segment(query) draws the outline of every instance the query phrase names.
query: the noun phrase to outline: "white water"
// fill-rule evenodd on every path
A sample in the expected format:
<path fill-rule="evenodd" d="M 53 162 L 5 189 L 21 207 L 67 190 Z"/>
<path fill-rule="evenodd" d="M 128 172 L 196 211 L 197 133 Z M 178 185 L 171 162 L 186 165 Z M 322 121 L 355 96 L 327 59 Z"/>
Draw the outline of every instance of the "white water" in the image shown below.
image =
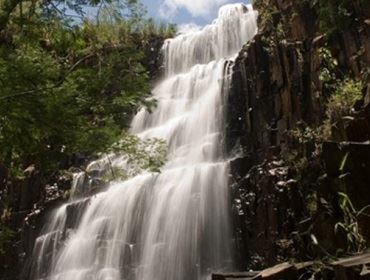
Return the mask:
<path fill-rule="evenodd" d="M 30 279 L 55 280 L 198 280 L 207 278 L 211 272 L 230 269 L 233 263 L 232 240 L 230 229 L 228 186 L 229 165 L 223 150 L 225 97 L 227 84 L 226 71 L 229 61 L 245 43 L 253 37 L 256 31 L 256 13 L 242 4 L 224 6 L 220 11 L 218 20 L 200 31 L 179 36 L 166 42 L 163 49 L 165 58 L 166 78 L 152 91 L 159 104 L 152 114 L 142 110 L 135 117 L 132 123 L 132 132 L 143 138 L 164 138 L 168 144 L 168 161 L 160 174 L 144 173 L 126 181 L 112 184 L 107 190 L 91 198 L 79 199 L 75 198 L 56 211 L 40 237 L 36 241 Z M 82 184 L 83 176 L 76 176 L 75 188 Z"/>

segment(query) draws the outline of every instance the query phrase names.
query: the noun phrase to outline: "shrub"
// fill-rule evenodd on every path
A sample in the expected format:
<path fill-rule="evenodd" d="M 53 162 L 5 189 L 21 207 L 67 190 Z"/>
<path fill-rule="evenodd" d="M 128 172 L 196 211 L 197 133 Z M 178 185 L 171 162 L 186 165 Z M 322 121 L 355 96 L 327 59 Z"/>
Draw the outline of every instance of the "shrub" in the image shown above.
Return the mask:
<path fill-rule="evenodd" d="M 363 97 L 362 92 L 363 87 L 362 82 L 351 79 L 346 79 L 343 81 L 339 82 L 334 93 L 330 97 L 328 101 L 326 115 L 331 124 L 332 124 L 340 120 L 345 116 L 351 115 L 353 110 L 355 103 Z"/>

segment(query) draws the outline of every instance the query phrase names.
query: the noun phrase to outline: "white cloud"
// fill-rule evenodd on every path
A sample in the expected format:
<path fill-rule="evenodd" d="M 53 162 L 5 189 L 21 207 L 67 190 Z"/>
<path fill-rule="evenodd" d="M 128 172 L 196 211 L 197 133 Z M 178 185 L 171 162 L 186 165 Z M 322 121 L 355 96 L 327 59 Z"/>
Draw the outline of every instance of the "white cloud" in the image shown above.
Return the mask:
<path fill-rule="evenodd" d="M 180 34 L 184 34 L 197 31 L 201 29 L 201 26 L 198 25 L 194 23 L 189 23 L 187 24 L 182 24 L 177 27 L 179 35 Z"/>
<path fill-rule="evenodd" d="M 228 0 L 164 0 L 160 8 L 160 15 L 163 17 L 173 17 L 178 10 L 183 8 L 187 10 L 192 16 L 197 17 L 206 17 L 210 15 L 221 5 L 228 2 Z"/>

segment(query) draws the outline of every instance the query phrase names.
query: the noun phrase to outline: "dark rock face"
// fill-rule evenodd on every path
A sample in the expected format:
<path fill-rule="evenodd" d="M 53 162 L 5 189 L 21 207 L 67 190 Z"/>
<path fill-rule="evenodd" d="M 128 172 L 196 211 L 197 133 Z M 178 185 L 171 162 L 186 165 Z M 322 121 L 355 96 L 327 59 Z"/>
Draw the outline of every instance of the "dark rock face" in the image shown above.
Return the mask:
<path fill-rule="evenodd" d="M 22 177 L 15 179 L 6 178 L 7 181 L 1 189 L 1 193 L 2 197 L 6 198 L 7 204 L 5 209 L 2 203 L 0 209 L 2 213 L 9 213 L 1 219 L 5 227 L 9 228 L 12 232 L 8 245 L 5 249 L 7 254 L 1 254 L 0 259 L 0 279 L 19 279 L 19 275 L 27 256 L 32 250 L 34 242 L 43 226 L 44 218 L 48 210 L 58 206 L 63 200 L 63 191 L 62 187 L 70 186 L 72 178 L 61 173 L 55 174 L 49 179 L 56 182 L 52 185 L 47 184 L 45 178 L 35 166 L 32 165 L 25 169 Z"/>
<path fill-rule="evenodd" d="M 296 1 L 289 0 L 277 1 L 272 0 L 267 2 L 274 11 L 271 23 L 262 23 L 260 18 L 260 29 L 253 41 L 243 47 L 233 68 L 231 88 L 228 99 L 227 132 L 227 150 L 233 159 L 231 163 L 231 187 L 233 195 L 233 207 L 237 249 L 240 269 L 260 269 L 292 258 L 302 260 L 322 254 L 313 246 L 310 234 L 316 235 L 329 251 L 333 252 L 346 243 L 342 236 L 335 235 L 333 229 L 341 214 L 338 204 L 338 192 L 343 191 L 338 187 L 337 180 L 343 173 L 335 173 L 329 163 L 331 158 L 336 166 L 340 164 L 345 154 L 349 152 L 348 164 L 351 168 L 347 177 L 349 182 L 345 189 L 358 209 L 370 203 L 368 188 L 370 181 L 367 175 L 370 160 L 367 156 L 368 143 L 352 143 L 347 146 L 325 143 L 323 156 L 314 160 L 310 160 L 316 151 L 314 140 L 303 144 L 292 139 L 289 131 L 304 126 L 316 127 L 322 124 L 325 118 L 325 105 L 327 98 L 324 86 L 319 76 L 323 62 L 318 50 L 324 46 L 330 48 L 337 59 L 343 75 L 356 78 L 363 77 L 363 73 L 370 64 L 370 26 L 363 20 L 370 17 L 369 9 L 361 9 L 354 4 L 352 14 L 360 19 L 358 25 L 337 34 L 330 40 L 319 33 L 317 11 L 307 5 L 299 6 Z M 353 141 L 362 142 L 370 139 L 369 133 L 370 95 L 368 86 L 365 100 L 358 104 L 356 115 L 345 122 L 345 126 L 331 130 L 340 129 L 336 142 Z M 298 163 L 287 160 L 294 149 L 308 159 L 301 175 L 296 173 Z M 369 221 L 361 223 L 363 228 L 370 228 Z M 262 1 L 256 1 L 255 8 L 261 8 Z M 331 214 L 327 216 L 328 205 Z M 312 216 L 312 206 L 316 214 Z M 353 191 L 359 187 L 362 191 Z M 314 191 L 316 197 L 310 197 Z M 351 165 L 356 160 L 356 167 Z"/>
<path fill-rule="evenodd" d="M 233 70 L 232 87 L 229 97 L 228 132 L 228 150 L 237 155 L 231 166 L 233 175 L 232 188 L 234 195 L 234 208 L 239 209 L 235 214 L 238 251 L 243 253 L 239 256 L 241 260 L 241 268 L 261 268 L 298 255 L 294 233 L 297 229 L 297 224 L 305 218 L 304 196 L 296 181 L 289 177 L 289 167 L 281 160 L 281 156 L 292 144 L 287 136 L 287 132 L 295 127 L 297 122 L 303 120 L 307 123 L 318 123 L 324 114 L 320 98 L 314 97 L 311 89 L 312 79 L 318 67 L 319 62 L 312 51 L 313 45 L 307 47 L 303 41 L 293 41 L 289 43 L 280 43 L 272 49 L 268 50 L 264 39 L 272 34 L 259 33 L 250 45 L 246 46 L 241 52 Z"/>
<path fill-rule="evenodd" d="M 252 167 L 244 178 L 232 186 L 237 198 L 234 201 L 234 214 L 236 217 L 236 225 L 238 229 L 237 238 L 239 252 L 248 252 L 248 256 L 250 260 L 249 267 L 254 269 L 264 267 L 271 264 L 271 260 L 282 261 L 288 256 L 296 256 L 299 245 L 294 235 L 295 227 L 304 217 L 304 199 L 295 180 L 289 178 L 289 167 L 285 166 L 283 161 L 277 162 L 273 161 Z M 238 257 L 243 259 L 243 254 Z"/>

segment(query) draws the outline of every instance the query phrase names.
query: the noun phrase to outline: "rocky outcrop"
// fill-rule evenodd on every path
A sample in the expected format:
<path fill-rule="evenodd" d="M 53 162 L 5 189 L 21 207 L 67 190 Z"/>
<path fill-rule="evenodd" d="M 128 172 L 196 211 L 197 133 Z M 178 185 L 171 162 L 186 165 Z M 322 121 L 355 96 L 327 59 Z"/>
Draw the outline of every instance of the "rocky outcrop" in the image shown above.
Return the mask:
<path fill-rule="evenodd" d="M 8 178 L 1 189 L 1 199 L 4 204 L 0 208 L 2 213 L 1 220 L 2 230 L 7 229 L 10 234 L 5 237 L 2 234 L 2 238 L 6 238 L 5 248 L 1 248 L 7 253 L 0 254 L 0 279 L 17 279 L 26 256 L 32 251 L 34 241 L 43 226 L 43 218 L 46 214 L 48 209 L 52 209 L 64 201 L 64 191 L 70 188 L 72 178 L 61 172 L 54 174 L 47 180 L 35 166 L 32 165 L 24 170 L 23 175 L 16 178 Z M 48 185 L 49 180 L 54 183 Z"/>
<path fill-rule="evenodd" d="M 235 224 L 238 230 L 237 235 L 238 252 L 247 253 L 248 262 L 247 269 L 261 269 L 278 261 L 283 261 L 288 257 L 298 257 L 300 244 L 300 237 L 297 232 L 297 225 L 305 216 L 305 200 L 296 180 L 289 178 L 290 168 L 282 161 L 279 162 L 273 161 L 271 162 L 265 162 L 250 169 L 245 177 L 233 185 L 234 196 L 237 197 L 234 201 L 234 206 Z M 241 260 L 247 256 L 242 254 L 238 257 Z"/>
<path fill-rule="evenodd" d="M 356 0 L 351 6 L 351 13 L 356 20 L 344 30 L 330 34 L 322 32 L 318 7 L 308 5 L 309 1 L 271 0 L 267 1 L 255 1 L 255 6 L 260 12 L 260 30 L 253 41 L 243 47 L 233 67 L 231 89 L 228 102 L 227 148 L 232 157 L 231 165 L 234 221 L 240 269 L 260 269 L 290 259 L 305 260 L 328 254 L 335 254 L 338 249 L 346 250 L 348 241 L 341 233 L 334 233 L 334 226 L 344 218 L 337 192 L 346 192 L 357 210 L 369 204 L 368 187 L 370 183 L 366 170 L 370 171 L 367 154 L 369 135 L 370 91 L 366 83 L 368 67 L 370 63 L 370 27 L 367 23 L 369 16 L 369 7 L 363 7 Z M 317 141 L 315 133 L 305 139 L 298 139 L 292 132 L 321 127 L 326 117 L 326 103 L 331 91 L 321 76 L 322 70 L 327 68 L 327 57 L 321 53 L 328 48 L 338 65 L 334 70 L 337 79 L 349 77 L 365 80 L 364 99 L 357 103 L 350 117 L 344 117 L 341 126 L 332 125 L 331 129 L 333 142 L 325 142 L 321 153 L 322 140 Z M 361 233 L 368 240 L 367 232 L 370 227 L 369 221 L 362 217 L 360 223 Z M 345 166 L 338 172 L 343 161 L 346 156 Z M 340 143 L 343 141 L 352 141 L 352 143 Z"/>

